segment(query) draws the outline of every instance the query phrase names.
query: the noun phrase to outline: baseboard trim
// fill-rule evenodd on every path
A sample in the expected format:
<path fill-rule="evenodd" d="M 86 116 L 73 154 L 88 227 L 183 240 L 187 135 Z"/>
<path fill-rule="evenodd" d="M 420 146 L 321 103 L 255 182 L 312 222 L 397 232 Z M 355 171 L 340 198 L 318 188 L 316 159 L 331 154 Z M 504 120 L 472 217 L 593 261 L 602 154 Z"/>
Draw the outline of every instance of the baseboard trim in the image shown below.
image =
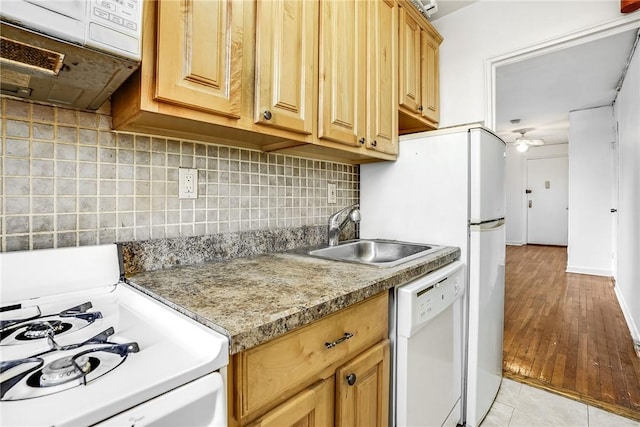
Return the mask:
<path fill-rule="evenodd" d="M 513 246 L 522 246 L 526 244 L 524 242 L 520 242 L 508 241 L 507 240 L 506 245 Z"/>
<path fill-rule="evenodd" d="M 614 288 L 615 293 L 622 311 L 631 335 L 634 342 L 634 344 L 640 343 L 640 332 L 635 322 L 627 305 L 623 295 L 619 287 L 617 284 Z"/>
<path fill-rule="evenodd" d="M 611 270 L 588 268 L 584 267 L 570 266 L 568 265 L 566 269 L 566 273 L 573 273 L 591 275 L 599 276 L 612 277 L 612 272 Z"/>

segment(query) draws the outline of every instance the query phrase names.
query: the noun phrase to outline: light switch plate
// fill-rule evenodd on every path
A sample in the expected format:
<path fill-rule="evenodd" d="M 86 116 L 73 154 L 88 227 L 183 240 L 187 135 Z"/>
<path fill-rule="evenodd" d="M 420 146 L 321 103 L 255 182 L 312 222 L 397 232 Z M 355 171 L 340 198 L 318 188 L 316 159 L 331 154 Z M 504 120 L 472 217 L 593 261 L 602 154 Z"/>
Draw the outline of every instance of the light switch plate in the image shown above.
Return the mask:
<path fill-rule="evenodd" d="M 179 168 L 179 199 L 196 199 L 198 196 L 198 170 L 190 168 Z"/>
<path fill-rule="evenodd" d="M 327 186 L 327 190 L 328 204 L 336 204 L 337 202 L 337 185 L 334 183 L 328 183 Z"/>

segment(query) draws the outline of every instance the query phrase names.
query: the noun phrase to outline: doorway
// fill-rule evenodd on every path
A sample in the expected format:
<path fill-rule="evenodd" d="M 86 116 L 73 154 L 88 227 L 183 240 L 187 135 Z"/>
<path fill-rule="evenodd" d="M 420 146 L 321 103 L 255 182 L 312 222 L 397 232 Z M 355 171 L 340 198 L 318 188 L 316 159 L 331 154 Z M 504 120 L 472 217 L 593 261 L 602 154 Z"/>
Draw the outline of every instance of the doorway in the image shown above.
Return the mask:
<path fill-rule="evenodd" d="M 527 243 L 544 245 L 567 246 L 568 240 L 568 157 L 561 157 L 527 159 L 527 166 Z"/>
<path fill-rule="evenodd" d="M 613 284 L 607 278 L 566 273 L 567 251 L 564 247 L 528 245 L 538 239 L 534 231 L 529 229 L 528 218 L 538 204 L 533 190 L 530 198 L 521 190 L 516 206 L 523 208 L 511 219 L 520 227 L 523 246 L 508 246 L 506 256 L 507 270 L 519 273 L 527 277 L 507 275 L 505 292 L 513 299 L 505 301 L 505 342 L 504 373 L 512 372 L 513 378 L 561 393 L 571 391 L 574 398 L 592 403 L 639 420 L 640 390 L 632 390 L 639 385 L 640 370 L 624 316 L 605 311 L 599 297 L 606 293 L 615 306 L 619 308 Z M 594 39 L 599 40 L 629 30 L 625 23 L 611 23 L 600 29 L 570 36 L 486 60 L 488 104 L 486 123 L 500 134 L 499 111 L 508 111 L 508 117 L 520 127 L 524 126 L 540 128 L 544 125 L 555 126 L 558 121 L 548 119 L 549 109 L 542 108 L 545 121 L 540 124 L 520 123 L 531 110 L 518 114 L 506 104 L 498 102 L 498 68 L 550 53 L 563 51 Z M 536 169 L 535 163 L 523 158 L 521 173 L 512 180 L 528 184 L 528 168 Z M 534 93 L 550 101 L 558 101 L 557 91 L 545 93 Z M 616 350 L 608 338 L 619 339 L 621 351 Z M 521 105 L 531 108 L 533 96 L 529 96 Z M 611 246 L 615 257 L 617 231 Z M 541 134 L 533 136 L 545 139 L 548 147 L 550 139 Z M 629 367 L 632 374 L 626 375 L 621 367 Z M 544 178 L 542 182 L 550 181 L 550 187 L 554 189 L 554 180 Z M 551 265 L 556 267 L 545 274 L 542 270 Z M 583 106 L 573 106 L 566 111 L 580 110 Z M 607 161 L 602 167 L 617 169 Z M 604 327 L 606 321 L 614 320 L 613 325 Z M 632 391 L 619 386 L 629 383 Z M 637 32 L 638 23 L 634 22 L 631 27 Z M 540 249 L 545 249 L 549 254 L 536 253 Z M 526 68 L 540 74 L 537 67 Z M 530 87 L 527 83 L 519 82 L 520 87 Z M 519 345 L 515 341 L 527 337 Z M 527 207 L 531 199 L 532 209 Z M 507 135 L 513 139 L 511 130 Z M 577 72 L 571 76 L 581 75 Z"/>

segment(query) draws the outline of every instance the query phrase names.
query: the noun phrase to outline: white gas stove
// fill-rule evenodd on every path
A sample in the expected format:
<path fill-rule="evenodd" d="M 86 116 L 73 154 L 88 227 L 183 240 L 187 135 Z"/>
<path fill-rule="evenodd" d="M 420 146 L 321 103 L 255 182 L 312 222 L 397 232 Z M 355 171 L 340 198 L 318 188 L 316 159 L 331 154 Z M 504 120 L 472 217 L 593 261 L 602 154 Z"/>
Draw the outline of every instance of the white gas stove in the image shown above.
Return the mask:
<path fill-rule="evenodd" d="M 0 396 L 0 424 L 9 426 L 148 425 L 226 425 L 225 368 L 228 363 L 228 339 L 132 288 L 124 282 L 116 244 L 98 246 L 6 253 L 0 254 Z"/>

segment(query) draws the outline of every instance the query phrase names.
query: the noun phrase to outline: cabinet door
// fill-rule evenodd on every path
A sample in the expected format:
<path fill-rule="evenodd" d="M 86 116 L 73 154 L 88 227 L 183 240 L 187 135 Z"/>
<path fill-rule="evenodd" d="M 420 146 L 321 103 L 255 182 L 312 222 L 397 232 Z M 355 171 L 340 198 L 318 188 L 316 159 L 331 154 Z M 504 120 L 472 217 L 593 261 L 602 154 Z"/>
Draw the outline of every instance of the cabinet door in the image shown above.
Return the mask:
<path fill-rule="evenodd" d="M 314 94 L 314 60 L 316 56 L 317 13 L 318 5 L 316 1 L 279 0 L 256 2 L 256 78 L 255 101 L 255 122 L 306 134 L 312 134 L 313 106 L 316 101 Z"/>
<path fill-rule="evenodd" d="M 397 97 L 396 69 L 397 47 L 397 6 L 394 0 L 381 0 L 369 2 L 368 57 L 369 62 L 368 71 L 367 122 L 368 131 L 367 147 L 390 154 L 397 154 L 398 150 Z"/>
<path fill-rule="evenodd" d="M 421 116 L 436 125 L 439 121 L 439 46 L 437 42 L 431 38 L 427 32 L 421 31 L 421 56 L 422 80 L 421 84 L 422 90 L 422 107 Z"/>
<path fill-rule="evenodd" d="M 178 0 L 174 1 L 158 1 L 157 54 L 155 99 L 235 118 L 240 117 L 241 99 L 242 50 L 243 25 L 242 18 L 243 0 Z"/>
<path fill-rule="evenodd" d="M 366 11 L 368 1 L 321 0 L 320 5 L 319 80 L 318 135 L 320 139 L 355 146 L 365 142 L 365 129 L 366 65 L 366 36 L 367 20 Z"/>
<path fill-rule="evenodd" d="M 388 425 L 389 395 L 389 340 L 385 340 L 367 350 L 336 371 L 336 426 L 341 427 L 380 427 Z"/>
<path fill-rule="evenodd" d="M 334 403 L 334 382 L 333 377 L 323 381 L 314 386 L 301 392 L 283 404 L 277 407 L 248 426 L 252 427 L 329 427 L 333 426 Z"/>
<path fill-rule="evenodd" d="M 399 32 L 399 56 L 400 60 L 399 69 L 399 97 L 400 105 L 412 112 L 419 113 L 422 101 L 421 78 L 421 29 L 417 21 L 407 12 L 405 8 L 400 7 Z"/>

